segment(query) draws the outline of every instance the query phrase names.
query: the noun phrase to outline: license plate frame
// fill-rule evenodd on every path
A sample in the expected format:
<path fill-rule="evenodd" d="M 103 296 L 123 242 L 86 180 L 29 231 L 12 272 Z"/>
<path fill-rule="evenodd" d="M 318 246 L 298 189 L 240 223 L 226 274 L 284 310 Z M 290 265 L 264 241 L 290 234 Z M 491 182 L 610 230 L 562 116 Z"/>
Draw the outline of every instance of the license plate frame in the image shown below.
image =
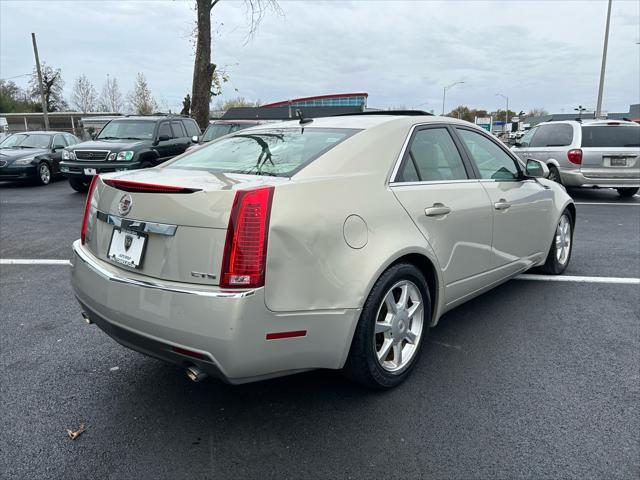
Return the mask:
<path fill-rule="evenodd" d="M 146 234 L 119 227 L 114 227 L 112 233 L 111 238 L 107 252 L 107 258 L 114 262 L 134 269 L 138 269 L 142 267 L 148 242 L 148 235 Z M 125 246 L 129 242 L 129 247 Z M 126 239 L 130 236 L 130 240 Z"/>
<path fill-rule="evenodd" d="M 83 171 L 84 175 L 90 176 L 89 175 L 94 176 L 92 175 L 97 175 L 97 169 L 93 168 L 84 168 Z"/>

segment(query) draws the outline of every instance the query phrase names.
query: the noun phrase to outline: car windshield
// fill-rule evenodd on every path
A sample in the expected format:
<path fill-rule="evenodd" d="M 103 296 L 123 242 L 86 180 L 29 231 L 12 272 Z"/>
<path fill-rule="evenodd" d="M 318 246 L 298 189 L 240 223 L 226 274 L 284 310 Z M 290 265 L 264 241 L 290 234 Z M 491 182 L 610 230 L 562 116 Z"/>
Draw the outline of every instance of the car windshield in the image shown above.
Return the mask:
<path fill-rule="evenodd" d="M 640 126 L 628 125 L 630 126 L 582 126 L 582 147 L 640 147 Z"/>
<path fill-rule="evenodd" d="M 273 129 L 239 133 L 211 144 L 179 158 L 170 164 L 168 168 L 186 168 L 219 172 L 279 176 L 290 176 L 358 131 L 353 129 L 299 128 Z"/>
<path fill-rule="evenodd" d="M 202 138 L 202 142 L 208 142 L 216 139 L 233 132 L 254 126 L 256 124 L 235 124 L 231 123 L 223 124 L 217 123 L 219 124 L 211 124 L 206 130 Z"/>
<path fill-rule="evenodd" d="M 156 122 L 149 120 L 113 120 L 104 127 L 96 138 L 104 140 L 113 139 L 142 140 L 148 140 L 153 138 Z"/>
<path fill-rule="evenodd" d="M 33 148 L 44 149 L 49 147 L 50 135 L 36 134 L 15 134 L 5 139 L 0 145 L 0 148 Z"/>

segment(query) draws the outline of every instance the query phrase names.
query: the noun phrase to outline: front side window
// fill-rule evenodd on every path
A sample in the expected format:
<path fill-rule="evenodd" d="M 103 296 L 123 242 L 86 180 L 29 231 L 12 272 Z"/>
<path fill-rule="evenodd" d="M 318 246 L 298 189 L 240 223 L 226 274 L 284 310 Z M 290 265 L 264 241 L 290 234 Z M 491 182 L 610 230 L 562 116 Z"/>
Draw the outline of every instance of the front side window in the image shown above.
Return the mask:
<path fill-rule="evenodd" d="M 470 130 L 462 129 L 457 129 L 458 133 L 468 150 L 472 159 L 476 163 L 482 179 L 505 180 L 515 180 L 520 178 L 520 174 L 515 161 L 501 148 L 491 140 L 479 133 Z"/>
<path fill-rule="evenodd" d="M 530 146 L 532 139 L 535 134 L 537 130 L 537 127 L 535 127 L 525 133 L 521 138 L 518 143 L 520 148 L 526 148 Z"/>
<path fill-rule="evenodd" d="M 78 143 L 76 137 L 73 135 L 65 133 L 64 135 L 66 140 L 68 146 L 69 145 L 70 146 L 75 144 Z"/>
<path fill-rule="evenodd" d="M 413 138 L 398 181 L 436 181 L 459 180 L 468 178 L 460 155 L 451 136 L 446 128 L 430 128 L 417 131 Z"/>
<path fill-rule="evenodd" d="M 160 124 L 158 131 L 158 138 L 162 137 L 164 136 L 169 138 L 169 139 L 173 138 L 173 135 L 169 122 L 165 122 Z"/>
<path fill-rule="evenodd" d="M 108 140 L 113 139 L 142 140 L 152 140 L 156 122 L 148 120 L 113 120 L 106 125 L 100 132 L 96 139 Z"/>
<path fill-rule="evenodd" d="M 195 169 L 215 172 L 278 176 L 290 176 L 358 131 L 353 129 L 296 128 L 294 129 L 271 129 L 244 133 L 240 132 L 182 156 L 169 164 L 167 168 Z"/>
<path fill-rule="evenodd" d="M 553 123 L 539 126 L 537 133 L 531 142 L 530 147 L 558 147 L 571 145 L 573 138 L 573 128 L 571 124 L 563 123 Z"/>
<path fill-rule="evenodd" d="M 58 134 L 54 136 L 53 143 L 53 148 L 63 148 L 68 145 L 67 144 L 62 134 Z"/>

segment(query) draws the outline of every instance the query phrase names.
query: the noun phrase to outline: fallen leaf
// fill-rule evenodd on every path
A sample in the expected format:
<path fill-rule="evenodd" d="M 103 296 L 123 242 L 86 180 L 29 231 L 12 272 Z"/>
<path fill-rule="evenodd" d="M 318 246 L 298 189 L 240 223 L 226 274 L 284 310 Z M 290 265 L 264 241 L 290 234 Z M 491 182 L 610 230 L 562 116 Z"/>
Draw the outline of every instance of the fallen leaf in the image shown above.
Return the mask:
<path fill-rule="evenodd" d="M 74 440 L 83 433 L 86 429 L 84 424 L 81 424 L 78 430 L 74 431 L 67 429 L 66 430 L 67 434 L 71 440 Z"/>

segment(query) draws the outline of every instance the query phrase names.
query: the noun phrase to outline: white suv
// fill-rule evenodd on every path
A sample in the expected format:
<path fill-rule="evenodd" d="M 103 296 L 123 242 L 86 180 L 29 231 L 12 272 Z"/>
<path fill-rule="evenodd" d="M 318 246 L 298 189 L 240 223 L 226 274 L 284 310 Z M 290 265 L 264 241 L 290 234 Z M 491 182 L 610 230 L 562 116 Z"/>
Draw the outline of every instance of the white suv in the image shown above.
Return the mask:
<path fill-rule="evenodd" d="M 597 120 L 584 120 L 582 121 L 556 121 L 541 123 L 527 132 L 512 149 L 525 163 L 529 159 L 540 160 L 547 164 L 550 170 L 549 178 L 568 187 L 590 187 L 615 188 L 621 197 L 631 197 L 638 192 L 640 185 L 640 125 L 627 121 Z"/>

